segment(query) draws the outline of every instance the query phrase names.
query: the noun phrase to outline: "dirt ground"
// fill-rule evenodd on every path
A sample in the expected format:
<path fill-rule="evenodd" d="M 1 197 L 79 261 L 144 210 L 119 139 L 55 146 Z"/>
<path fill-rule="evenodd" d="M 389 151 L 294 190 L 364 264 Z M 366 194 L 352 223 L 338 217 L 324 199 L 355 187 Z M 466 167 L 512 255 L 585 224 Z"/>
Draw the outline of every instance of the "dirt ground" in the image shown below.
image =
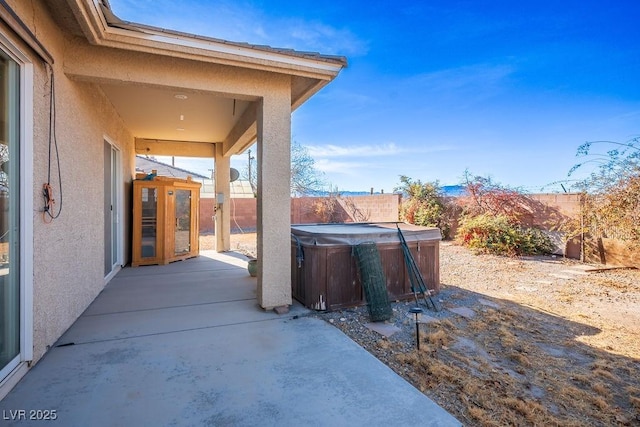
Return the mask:
<path fill-rule="evenodd" d="M 394 316 L 384 324 L 387 330 L 381 333 L 371 330 L 366 306 L 334 312 L 314 314 L 337 327 L 468 426 L 538 425 L 585 426 L 640 425 L 640 271 L 631 269 L 596 270 L 594 266 L 554 257 L 507 258 L 489 255 L 475 255 L 462 247 L 444 241 L 440 248 L 441 292 L 434 298 L 440 310 L 426 310 L 420 324 L 421 350 L 417 352 L 414 317 L 407 312 L 416 302 L 402 301 L 392 302 Z M 244 250 L 256 241 L 255 234 L 232 237 L 232 248 Z"/>
<path fill-rule="evenodd" d="M 239 233 L 237 234 L 231 234 L 230 239 L 231 240 L 230 245 L 232 251 L 240 252 L 248 256 L 256 257 L 256 233 Z M 211 250 L 215 249 L 215 235 L 211 234 L 204 235 L 201 235 L 199 240 L 200 250 Z"/>

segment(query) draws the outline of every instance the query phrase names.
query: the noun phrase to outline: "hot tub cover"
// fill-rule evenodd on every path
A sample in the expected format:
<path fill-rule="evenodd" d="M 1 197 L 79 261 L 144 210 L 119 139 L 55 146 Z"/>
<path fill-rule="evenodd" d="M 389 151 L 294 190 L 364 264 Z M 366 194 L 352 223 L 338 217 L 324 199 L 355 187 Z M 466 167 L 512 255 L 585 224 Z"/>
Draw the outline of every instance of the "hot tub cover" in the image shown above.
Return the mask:
<path fill-rule="evenodd" d="M 387 243 L 396 243 L 400 242 L 396 224 L 398 224 L 407 242 L 426 241 L 441 241 L 441 233 L 438 228 L 417 226 L 409 224 L 392 222 L 388 223 L 354 223 L 332 224 L 303 224 L 291 226 L 292 240 L 303 246 L 342 246 L 347 245 L 352 246 L 364 242 Z"/>

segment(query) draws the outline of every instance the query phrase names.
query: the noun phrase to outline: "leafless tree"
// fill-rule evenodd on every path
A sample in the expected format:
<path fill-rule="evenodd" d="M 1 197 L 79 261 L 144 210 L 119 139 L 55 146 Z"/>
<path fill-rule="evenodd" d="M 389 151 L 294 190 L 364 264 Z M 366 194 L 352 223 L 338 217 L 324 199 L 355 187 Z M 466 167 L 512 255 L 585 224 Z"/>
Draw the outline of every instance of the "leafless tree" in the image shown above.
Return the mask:
<path fill-rule="evenodd" d="M 315 161 L 307 148 L 295 141 L 291 142 L 291 195 L 297 197 L 311 195 L 321 190 L 325 185 L 322 172 L 317 169 L 315 165 Z M 243 179 L 248 179 L 255 194 L 257 191 L 257 160 L 249 154 L 248 159 L 248 164 L 243 174 Z"/>

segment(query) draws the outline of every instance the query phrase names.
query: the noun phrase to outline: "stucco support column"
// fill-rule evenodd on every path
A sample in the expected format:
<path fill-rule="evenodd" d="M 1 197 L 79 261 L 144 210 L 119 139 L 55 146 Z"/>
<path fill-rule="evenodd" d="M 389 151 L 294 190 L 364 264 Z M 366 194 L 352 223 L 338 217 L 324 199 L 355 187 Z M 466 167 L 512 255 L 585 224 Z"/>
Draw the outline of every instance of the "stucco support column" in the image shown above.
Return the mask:
<path fill-rule="evenodd" d="M 215 204 L 216 208 L 215 221 L 216 252 L 224 252 L 230 250 L 230 214 L 231 210 L 230 189 L 230 157 L 222 155 L 223 149 L 222 144 L 216 144 L 215 171 Z"/>
<path fill-rule="evenodd" d="M 290 90 L 288 88 L 263 99 L 259 104 L 257 118 L 257 172 L 258 176 L 257 187 L 257 231 L 258 279 L 257 291 L 258 303 L 265 309 L 291 305 L 290 240 L 290 166 L 291 110 Z"/>

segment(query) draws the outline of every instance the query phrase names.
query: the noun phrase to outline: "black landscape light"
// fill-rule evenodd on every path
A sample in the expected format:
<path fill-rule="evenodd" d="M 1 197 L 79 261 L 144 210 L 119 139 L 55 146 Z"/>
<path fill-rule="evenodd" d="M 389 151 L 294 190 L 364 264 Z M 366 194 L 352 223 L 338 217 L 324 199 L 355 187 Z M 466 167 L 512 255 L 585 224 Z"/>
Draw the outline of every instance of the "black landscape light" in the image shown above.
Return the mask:
<path fill-rule="evenodd" d="M 413 314 L 414 314 L 415 318 L 416 332 L 416 336 L 417 350 L 420 350 L 420 343 L 419 328 L 419 324 L 420 318 L 423 312 L 422 308 L 415 306 L 417 307 L 413 307 L 408 311 Z"/>

